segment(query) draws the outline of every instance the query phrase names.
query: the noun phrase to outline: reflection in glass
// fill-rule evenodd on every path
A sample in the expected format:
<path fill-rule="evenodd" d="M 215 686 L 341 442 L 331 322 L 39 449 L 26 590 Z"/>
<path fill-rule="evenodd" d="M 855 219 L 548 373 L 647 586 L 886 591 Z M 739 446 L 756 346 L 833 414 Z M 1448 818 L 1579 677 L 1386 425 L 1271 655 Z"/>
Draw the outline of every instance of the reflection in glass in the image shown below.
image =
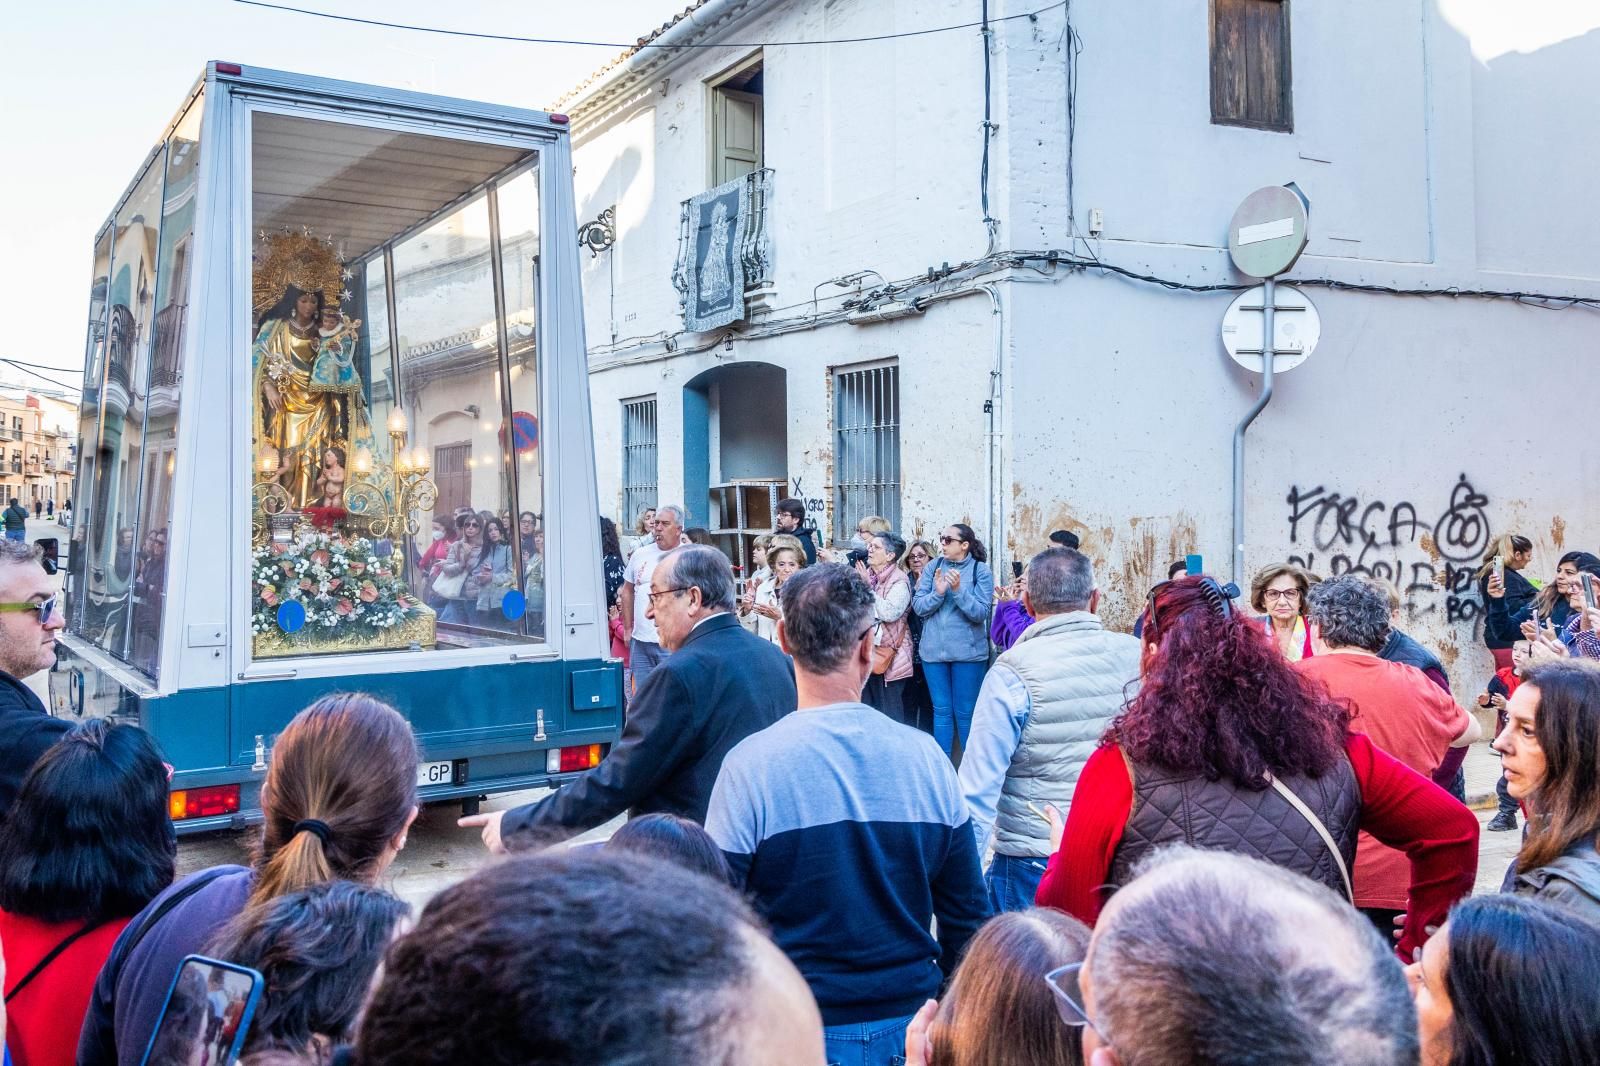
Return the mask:
<path fill-rule="evenodd" d="M 545 631 L 546 578 L 548 567 L 542 488 L 542 451 L 536 330 L 539 241 L 538 170 L 532 167 L 496 186 L 500 241 L 501 271 L 504 294 L 511 408 L 510 433 L 515 470 L 522 585 L 527 605 L 526 632 L 541 636 Z"/>
<path fill-rule="evenodd" d="M 197 100 L 179 123 L 168 142 L 150 366 L 143 410 L 144 436 L 138 524 L 141 543 L 132 586 L 130 661 L 152 677 L 157 676 L 161 626 L 166 594 L 169 528 L 172 515 L 182 361 L 198 188 L 200 105 Z"/>
<path fill-rule="evenodd" d="M 87 537 L 97 467 L 95 461 L 100 431 L 101 394 L 104 383 L 104 360 L 107 338 L 106 314 L 108 305 L 112 243 L 112 229 L 109 224 L 96 239 L 86 339 L 84 386 L 79 407 L 78 460 L 76 470 L 67 589 L 67 621 L 72 633 L 85 633 Z"/>
<path fill-rule="evenodd" d="M 88 538 L 88 585 L 83 632 L 104 649 L 123 655 L 128 635 L 127 606 L 138 560 L 137 503 L 144 434 L 144 398 L 148 389 L 165 163 L 165 149 L 158 151 L 115 217 L 107 318 L 106 371 L 101 395 L 102 427 L 95 454 Z"/>

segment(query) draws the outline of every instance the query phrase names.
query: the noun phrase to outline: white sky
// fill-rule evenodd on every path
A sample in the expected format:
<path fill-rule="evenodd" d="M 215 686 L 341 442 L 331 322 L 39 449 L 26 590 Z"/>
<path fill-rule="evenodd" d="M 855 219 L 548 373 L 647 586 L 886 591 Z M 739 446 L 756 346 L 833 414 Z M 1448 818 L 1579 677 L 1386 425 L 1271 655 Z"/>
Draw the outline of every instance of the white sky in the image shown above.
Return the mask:
<path fill-rule="evenodd" d="M 493 42 L 357 25 L 246 6 L 227 0 L 48 0 L 7 6 L 0 36 L 0 199 L 7 212 L 0 239 L 0 304 L 4 311 L 0 355 L 57 367 L 81 368 L 93 237 L 208 60 L 214 59 L 541 109 L 615 55 L 616 49 Z M 448 5 L 411 0 L 284 0 L 297 6 L 392 21 L 514 35 L 632 41 L 686 7 L 688 0 L 453 0 Z M 1 363 L 0 378 L 15 382 L 29 379 Z M 77 384 L 73 374 L 54 376 Z"/>

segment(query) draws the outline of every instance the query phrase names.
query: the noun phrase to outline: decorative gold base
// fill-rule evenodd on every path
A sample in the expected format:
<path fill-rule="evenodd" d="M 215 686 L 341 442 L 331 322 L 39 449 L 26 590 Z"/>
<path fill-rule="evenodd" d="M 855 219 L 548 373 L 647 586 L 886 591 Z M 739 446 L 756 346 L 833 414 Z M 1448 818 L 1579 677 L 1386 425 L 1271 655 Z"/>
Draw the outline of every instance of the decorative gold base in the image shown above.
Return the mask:
<path fill-rule="evenodd" d="M 332 653 L 406 649 L 415 644 L 425 648 L 432 648 L 436 642 L 434 611 L 422 605 L 420 615 L 376 634 L 340 634 L 336 628 L 333 632 L 318 631 L 311 625 L 292 635 L 279 631 L 253 634 L 253 655 L 256 659 Z"/>

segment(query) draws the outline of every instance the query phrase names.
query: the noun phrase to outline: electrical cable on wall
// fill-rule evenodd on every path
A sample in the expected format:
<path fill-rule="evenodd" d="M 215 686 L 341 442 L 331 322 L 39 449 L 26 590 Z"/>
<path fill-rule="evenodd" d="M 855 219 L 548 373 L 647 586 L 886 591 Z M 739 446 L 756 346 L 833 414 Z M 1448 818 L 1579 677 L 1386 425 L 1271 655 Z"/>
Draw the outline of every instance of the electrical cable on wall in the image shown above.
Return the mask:
<path fill-rule="evenodd" d="M 258 0 L 233 0 L 244 5 L 333 20 L 400 30 L 517 43 L 543 44 L 622 49 L 665 48 L 678 49 L 794 47 L 799 46 L 865 43 L 910 38 L 986 26 L 990 20 L 942 26 L 902 32 L 849 38 L 752 42 L 721 41 L 713 43 L 661 44 L 651 41 L 616 42 L 532 37 L 457 30 L 344 15 Z M 1045 6 L 992 20 L 998 22 L 1034 17 L 1064 6 L 1067 0 Z"/>
<path fill-rule="evenodd" d="M 980 197 L 983 223 L 987 234 L 986 255 L 993 255 L 997 248 L 999 237 L 999 222 L 991 215 L 989 197 L 990 155 L 992 136 L 996 127 L 992 120 L 992 89 L 991 58 L 993 30 L 990 25 L 987 0 L 982 0 L 982 18 L 980 35 L 983 51 L 983 111 L 982 130 L 983 134 L 980 173 Z"/>

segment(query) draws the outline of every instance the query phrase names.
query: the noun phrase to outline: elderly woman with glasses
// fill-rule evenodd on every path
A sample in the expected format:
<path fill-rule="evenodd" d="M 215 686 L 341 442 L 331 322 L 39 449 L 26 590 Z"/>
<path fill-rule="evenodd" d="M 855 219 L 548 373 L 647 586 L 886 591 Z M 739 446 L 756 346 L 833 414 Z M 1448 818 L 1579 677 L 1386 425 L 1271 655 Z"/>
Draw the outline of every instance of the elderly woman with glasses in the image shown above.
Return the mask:
<path fill-rule="evenodd" d="M 1318 579 L 1302 568 L 1288 563 L 1268 566 L 1257 573 L 1251 583 L 1250 605 L 1260 616 L 1256 620 L 1286 660 L 1293 662 L 1313 656 L 1310 633 L 1305 618 L 1309 589 Z"/>
<path fill-rule="evenodd" d="M 970 526 L 958 522 L 947 527 L 939 538 L 942 556 L 923 568 L 911 606 L 923 620 L 919 650 L 934 711 L 934 736 L 946 753 L 951 755 L 956 737 L 964 748 L 981 684 L 987 669 L 989 650 L 988 628 L 994 592 L 994 577 L 987 563 L 987 551 Z"/>

